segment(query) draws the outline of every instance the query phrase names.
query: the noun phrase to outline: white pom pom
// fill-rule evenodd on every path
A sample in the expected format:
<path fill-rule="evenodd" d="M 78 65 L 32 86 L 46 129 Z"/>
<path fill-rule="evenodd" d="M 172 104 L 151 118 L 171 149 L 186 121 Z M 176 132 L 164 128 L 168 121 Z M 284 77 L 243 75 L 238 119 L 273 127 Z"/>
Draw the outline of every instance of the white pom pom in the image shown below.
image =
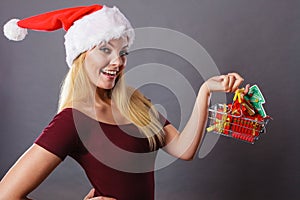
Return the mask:
<path fill-rule="evenodd" d="M 27 33 L 27 29 L 19 27 L 17 24 L 17 22 L 20 20 L 18 19 L 12 19 L 6 23 L 3 28 L 4 34 L 9 40 L 20 41 L 24 39 L 28 32 Z"/>

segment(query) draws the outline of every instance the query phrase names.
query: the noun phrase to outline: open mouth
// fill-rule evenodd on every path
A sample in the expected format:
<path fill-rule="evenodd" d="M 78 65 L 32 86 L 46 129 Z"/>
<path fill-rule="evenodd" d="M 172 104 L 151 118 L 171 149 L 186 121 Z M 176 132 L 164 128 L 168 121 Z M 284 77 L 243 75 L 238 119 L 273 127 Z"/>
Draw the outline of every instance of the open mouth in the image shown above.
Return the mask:
<path fill-rule="evenodd" d="M 113 78 L 117 76 L 118 72 L 117 70 L 110 70 L 104 69 L 100 69 L 100 72 L 109 77 Z"/>

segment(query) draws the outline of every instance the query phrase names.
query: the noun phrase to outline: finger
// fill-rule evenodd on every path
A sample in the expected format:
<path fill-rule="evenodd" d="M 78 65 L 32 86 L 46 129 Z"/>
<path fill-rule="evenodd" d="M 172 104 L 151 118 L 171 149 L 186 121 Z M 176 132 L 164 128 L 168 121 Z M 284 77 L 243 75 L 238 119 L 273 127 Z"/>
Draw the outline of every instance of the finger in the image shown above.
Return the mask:
<path fill-rule="evenodd" d="M 235 77 L 235 81 L 233 85 L 231 87 L 231 92 L 235 92 L 238 88 L 240 85 L 244 80 L 238 73 L 232 72 L 234 73 L 228 73 L 229 76 L 231 76 Z"/>
<path fill-rule="evenodd" d="M 224 88 L 225 92 L 228 92 L 229 76 L 224 76 L 223 83 Z"/>
<path fill-rule="evenodd" d="M 233 87 L 236 82 L 236 78 L 234 76 L 230 75 L 227 77 L 229 77 L 228 90 L 225 92 L 232 92 L 233 91 Z"/>
<path fill-rule="evenodd" d="M 245 87 L 244 94 L 247 94 L 249 92 L 250 84 L 247 84 Z"/>
<path fill-rule="evenodd" d="M 232 87 L 232 91 L 230 92 L 235 92 L 239 87 L 243 81 L 243 79 L 237 79 L 236 81 L 235 79 L 234 85 Z"/>
<path fill-rule="evenodd" d="M 237 73 L 228 73 L 228 75 L 233 76 L 237 79 L 240 80 L 245 80 Z"/>
<path fill-rule="evenodd" d="M 87 200 L 93 197 L 94 195 L 95 190 L 93 187 L 89 192 L 84 199 L 85 200 Z"/>

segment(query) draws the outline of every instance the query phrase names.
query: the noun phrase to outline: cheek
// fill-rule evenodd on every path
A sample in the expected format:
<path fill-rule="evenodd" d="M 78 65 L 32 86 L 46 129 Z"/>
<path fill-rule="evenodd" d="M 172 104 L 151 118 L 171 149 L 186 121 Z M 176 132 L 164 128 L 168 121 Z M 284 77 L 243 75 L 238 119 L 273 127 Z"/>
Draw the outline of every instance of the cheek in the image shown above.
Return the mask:
<path fill-rule="evenodd" d="M 93 55 L 91 59 L 92 63 L 97 66 L 102 64 L 105 63 L 106 63 L 105 60 L 106 59 L 101 56 Z"/>
<path fill-rule="evenodd" d="M 122 65 L 126 66 L 127 62 L 127 57 L 123 57 L 122 59 L 124 64 Z"/>
<path fill-rule="evenodd" d="M 122 57 L 122 63 L 123 63 L 119 70 L 121 71 L 122 70 L 126 67 L 127 62 L 127 58 L 126 57 Z"/>
<path fill-rule="evenodd" d="M 105 66 L 109 63 L 107 59 L 98 53 L 94 52 L 90 52 L 87 56 L 85 62 L 86 66 L 92 69 L 99 69 Z"/>

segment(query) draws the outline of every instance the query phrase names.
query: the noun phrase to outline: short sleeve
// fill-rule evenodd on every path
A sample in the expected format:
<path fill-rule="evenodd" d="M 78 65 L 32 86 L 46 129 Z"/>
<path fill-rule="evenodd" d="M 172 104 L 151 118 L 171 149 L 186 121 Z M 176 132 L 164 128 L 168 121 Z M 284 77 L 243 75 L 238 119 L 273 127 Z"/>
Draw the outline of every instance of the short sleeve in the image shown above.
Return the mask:
<path fill-rule="evenodd" d="M 159 118 L 158 119 L 159 121 L 163 126 L 164 127 L 170 124 L 172 124 L 159 112 L 158 111 L 158 116 Z M 146 97 L 145 97 L 148 101 L 152 102 L 151 99 L 150 99 Z"/>
<path fill-rule="evenodd" d="M 163 126 L 164 127 L 170 124 L 171 124 L 160 112 L 159 114 L 159 120 L 160 122 Z"/>
<path fill-rule="evenodd" d="M 58 113 L 35 141 L 34 143 L 40 146 L 61 158 L 63 161 L 66 156 L 74 152 L 78 143 L 78 135 L 74 124 L 72 110 L 71 108 L 67 108 Z"/>

